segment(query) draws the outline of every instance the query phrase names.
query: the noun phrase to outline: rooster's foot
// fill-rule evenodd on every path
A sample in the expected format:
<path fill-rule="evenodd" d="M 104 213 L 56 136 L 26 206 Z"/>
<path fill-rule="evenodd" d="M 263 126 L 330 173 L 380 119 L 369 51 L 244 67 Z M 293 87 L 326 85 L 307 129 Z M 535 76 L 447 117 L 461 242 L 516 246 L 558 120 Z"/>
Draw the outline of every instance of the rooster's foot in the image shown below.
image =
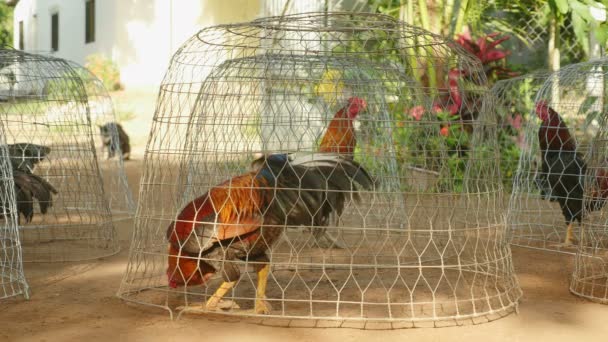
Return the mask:
<path fill-rule="evenodd" d="M 269 302 L 265 300 L 256 300 L 255 304 L 255 308 L 250 310 L 245 310 L 245 313 L 261 315 L 266 315 L 271 313 L 272 309 L 272 308 Z"/>
<path fill-rule="evenodd" d="M 235 309 L 240 309 L 240 306 L 235 302 L 231 300 L 226 300 L 222 299 L 216 304 L 209 304 L 205 303 L 188 305 L 189 306 L 180 306 L 175 309 L 186 312 L 198 312 L 200 313 L 218 311 L 229 311 Z"/>
<path fill-rule="evenodd" d="M 566 239 L 564 242 L 560 243 L 553 244 L 550 246 L 562 249 L 560 248 L 576 248 L 578 244 L 578 240 L 576 238 L 572 238 L 570 239 Z"/>

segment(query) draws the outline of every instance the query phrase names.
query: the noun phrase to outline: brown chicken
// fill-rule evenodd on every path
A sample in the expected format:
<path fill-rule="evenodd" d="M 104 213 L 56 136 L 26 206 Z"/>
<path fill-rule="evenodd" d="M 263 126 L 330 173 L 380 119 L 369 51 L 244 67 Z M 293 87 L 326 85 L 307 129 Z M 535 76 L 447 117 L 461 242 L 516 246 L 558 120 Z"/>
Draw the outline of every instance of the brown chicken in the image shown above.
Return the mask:
<path fill-rule="evenodd" d="M 319 161 L 306 166 L 292 164 L 286 154 L 277 154 L 258 161 L 260 165 L 253 171 L 233 178 L 210 189 L 207 193 L 187 204 L 168 227 L 169 252 L 167 274 L 169 286 L 173 288 L 182 285 L 190 286 L 205 284 L 215 272 L 221 272 L 224 282 L 205 304 L 198 306 L 205 310 L 215 310 L 225 294 L 234 287 L 240 276 L 237 260 L 245 261 L 256 269 L 258 278 L 254 313 L 263 314 L 270 312 L 270 305 L 264 300 L 269 269 L 266 252 L 279 237 L 286 226 L 326 226 L 330 214 L 335 211 L 339 215 L 344 208 L 346 196 L 355 190 L 354 197 L 358 201 L 357 187 L 371 188 L 371 177 L 355 162 L 344 158 Z"/>
<path fill-rule="evenodd" d="M 335 153 L 348 158 L 353 159 L 356 141 L 353 122 L 360 112 L 365 110 L 368 107 L 366 101 L 357 97 L 348 98 L 347 104 L 335 114 L 326 131 L 322 139 L 318 151 L 326 153 Z"/>

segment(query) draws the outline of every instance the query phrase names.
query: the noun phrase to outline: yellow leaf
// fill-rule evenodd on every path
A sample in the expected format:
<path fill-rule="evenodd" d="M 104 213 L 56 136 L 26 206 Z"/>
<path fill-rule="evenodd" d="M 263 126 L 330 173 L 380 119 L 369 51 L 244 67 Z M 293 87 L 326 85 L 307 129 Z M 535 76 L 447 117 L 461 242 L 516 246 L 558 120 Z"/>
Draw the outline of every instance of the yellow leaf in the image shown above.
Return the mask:
<path fill-rule="evenodd" d="M 344 89 L 344 85 L 342 81 L 342 74 L 339 70 L 327 69 L 322 76 L 320 81 L 315 87 L 315 91 L 316 95 L 321 97 L 330 105 L 336 104 L 338 96 L 342 93 Z"/>

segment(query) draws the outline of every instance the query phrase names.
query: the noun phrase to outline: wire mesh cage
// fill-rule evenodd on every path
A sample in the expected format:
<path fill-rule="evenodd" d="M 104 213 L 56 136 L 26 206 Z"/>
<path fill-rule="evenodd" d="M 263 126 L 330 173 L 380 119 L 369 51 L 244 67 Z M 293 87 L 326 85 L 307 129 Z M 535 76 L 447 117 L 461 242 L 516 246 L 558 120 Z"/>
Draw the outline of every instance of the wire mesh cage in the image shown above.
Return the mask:
<path fill-rule="evenodd" d="M 497 166 L 496 121 L 482 106 L 487 90 L 481 64 L 454 45 L 436 36 L 383 15 L 340 13 L 307 13 L 203 29 L 186 42 L 173 57 L 161 88 L 147 148 L 129 264 L 118 294 L 122 299 L 179 312 L 204 312 L 271 317 L 395 322 L 448 321 L 499 317 L 515 309 L 520 292 L 512 270 L 510 251 L 506 242 L 504 217 L 495 204 L 503 193 Z"/>
<path fill-rule="evenodd" d="M 608 72 L 608 58 L 596 61 L 568 66 L 561 78 L 564 82 L 578 84 L 578 93 L 581 97 L 578 101 L 583 101 L 581 111 L 587 109 L 586 125 L 593 125 L 589 134 L 594 136 L 579 166 L 584 176 L 579 180 L 581 184 L 583 200 L 582 209 L 582 218 L 577 255 L 575 261 L 575 268 L 570 287 L 571 292 L 585 298 L 608 305 L 608 208 L 604 205 L 608 194 L 608 123 L 606 115 L 606 79 Z M 576 192 L 577 200 L 580 193 Z"/>
<path fill-rule="evenodd" d="M 81 78 L 86 92 L 92 127 L 93 139 L 96 146 L 96 154 L 102 177 L 105 195 L 108 201 L 113 220 L 117 221 L 133 218 L 135 211 L 135 203 L 132 192 L 128 184 L 124 164 L 125 160 L 129 160 L 131 149 L 129 136 L 117 121 L 112 100 L 102 81 L 94 75 L 86 68 L 72 61 L 68 61 L 69 64 Z"/>
<path fill-rule="evenodd" d="M 8 151 L 13 168 L 22 177 L 15 177 L 15 183 L 27 188 L 30 196 L 17 202 L 24 261 L 42 262 L 83 260 L 115 254 L 119 248 L 114 239 L 114 229 L 93 140 L 94 135 L 89 98 L 93 88 L 83 81 L 82 72 L 63 59 L 3 48 L 0 52 L 1 79 L 0 88 L 0 115 L 5 126 Z"/>
<path fill-rule="evenodd" d="M 20 295 L 28 296 L 28 285 L 25 278 L 23 270 L 22 254 L 17 221 L 17 216 L 15 190 L 12 167 L 8 154 L 8 150 L 4 140 L 5 134 L 3 125 L 0 121 L 0 233 L 0 299 Z"/>
<path fill-rule="evenodd" d="M 500 168 L 502 179 L 506 189 L 511 190 L 519 162 L 520 151 L 526 148 L 524 143 L 525 137 L 525 128 L 530 120 L 529 113 L 533 112 L 536 95 L 541 87 L 551 73 L 546 71 L 538 71 L 533 73 L 497 81 L 493 86 L 490 92 L 490 99 L 494 102 L 495 108 L 495 112 L 498 118 L 498 139 L 501 149 L 501 164 Z M 509 225 L 515 225 L 515 218 L 507 221 Z M 523 222 L 531 220 L 522 218 Z"/>
<path fill-rule="evenodd" d="M 602 130 L 592 146 L 589 161 L 586 172 L 584 192 L 584 207 L 590 212 L 583 222 L 580 235 L 580 243 L 575 263 L 575 268 L 570 287 L 571 292 L 585 298 L 608 305 L 608 209 L 603 205 L 608 193 L 608 170 L 607 166 L 608 156 L 608 137 L 606 133 L 606 120 L 605 116 L 599 119 Z M 602 68 L 603 76 L 606 69 Z"/>
<path fill-rule="evenodd" d="M 583 181 L 592 142 L 600 127 L 598 119 L 603 107 L 603 77 L 600 65 L 591 63 L 566 67 L 555 73 L 548 75 L 536 94 L 524 132 L 523 146 L 511 196 L 507 219 L 512 237 L 512 243 L 517 245 L 566 253 L 576 253 L 577 249 L 576 225 L 581 223 L 584 216 L 583 205 Z"/>

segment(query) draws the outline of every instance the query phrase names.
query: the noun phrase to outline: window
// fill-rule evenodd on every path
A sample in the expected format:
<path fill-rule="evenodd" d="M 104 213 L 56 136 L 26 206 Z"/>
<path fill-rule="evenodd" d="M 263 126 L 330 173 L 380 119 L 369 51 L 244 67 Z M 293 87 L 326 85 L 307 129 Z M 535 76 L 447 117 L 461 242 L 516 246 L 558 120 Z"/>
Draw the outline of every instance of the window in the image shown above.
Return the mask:
<path fill-rule="evenodd" d="M 58 13 L 54 13 L 51 17 L 51 50 L 54 51 L 58 51 L 59 49 L 59 15 Z"/>
<path fill-rule="evenodd" d="M 95 0 L 87 0 L 85 4 L 85 43 L 90 43 L 95 41 Z"/>
<path fill-rule="evenodd" d="M 19 37 L 19 48 L 20 50 L 24 50 L 25 43 L 24 42 L 24 25 L 23 21 L 19 21 L 19 29 L 18 27 L 19 33 L 18 31 Z"/>

